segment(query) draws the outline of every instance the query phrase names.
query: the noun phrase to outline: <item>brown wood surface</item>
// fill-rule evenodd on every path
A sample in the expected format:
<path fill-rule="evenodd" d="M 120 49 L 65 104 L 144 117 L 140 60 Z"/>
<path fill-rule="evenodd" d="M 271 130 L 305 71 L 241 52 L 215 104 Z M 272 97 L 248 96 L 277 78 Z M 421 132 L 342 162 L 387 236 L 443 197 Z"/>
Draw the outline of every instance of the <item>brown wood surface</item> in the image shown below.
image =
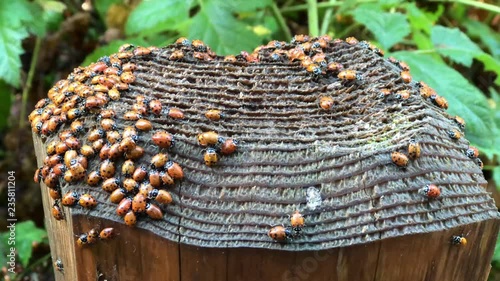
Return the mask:
<path fill-rule="evenodd" d="M 320 281 L 407 281 L 421 280 L 430 281 L 458 281 L 487 280 L 491 261 L 500 225 L 498 220 L 488 220 L 445 231 L 386 239 L 373 243 L 320 251 L 291 252 L 285 251 L 241 248 L 203 248 L 180 244 L 162 238 L 149 231 L 128 227 L 123 224 L 83 215 L 71 215 L 66 207 L 65 220 L 57 221 L 51 216 L 50 209 L 53 203 L 46 188 L 42 186 L 45 216 L 51 247 L 53 260 L 61 259 L 64 265 L 64 274 L 55 270 L 56 280 L 114 280 L 125 281 L 129 280 L 210 281 L 276 280 L 289 281 L 311 280 Z M 77 234 L 85 232 L 96 226 L 101 227 L 114 227 L 118 235 L 110 241 L 102 241 L 87 247 L 80 247 L 76 245 Z M 468 245 L 464 246 L 451 245 L 450 240 L 452 235 L 467 234 Z M 43 159 L 44 152 L 38 137 L 34 139 L 38 160 Z"/>

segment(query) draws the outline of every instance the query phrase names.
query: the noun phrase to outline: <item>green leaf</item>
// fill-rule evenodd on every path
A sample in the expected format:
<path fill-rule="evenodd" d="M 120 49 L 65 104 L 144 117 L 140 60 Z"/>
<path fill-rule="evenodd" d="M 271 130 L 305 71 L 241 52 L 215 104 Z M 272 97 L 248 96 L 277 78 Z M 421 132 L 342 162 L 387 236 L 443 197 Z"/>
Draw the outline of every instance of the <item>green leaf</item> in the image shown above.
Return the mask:
<path fill-rule="evenodd" d="M 8 122 L 8 118 L 10 115 L 10 111 L 12 100 L 12 98 L 11 87 L 4 82 L 0 80 L 0 131 L 1 131 L 7 126 Z"/>
<path fill-rule="evenodd" d="M 430 34 L 433 23 L 427 16 L 423 11 L 416 7 L 416 4 L 412 2 L 406 5 L 407 13 L 409 21 L 413 30 L 421 30 L 427 33 L 428 34 Z"/>
<path fill-rule="evenodd" d="M 387 13 L 365 8 L 363 6 L 359 6 L 353 13 L 354 19 L 358 22 L 364 25 L 367 29 L 371 31 L 377 40 L 382 46 L 386 50 L 390 48 L 395 44 L 403 40 L 403 38 L 410 33 L 410 27 L 405 15 L 397 12 L 391 13 Z"/>
<path fill-rule="evenodd" d="M 117 53 L 120 46 L 124 44 L 131 44 L 141 46 L 148 46 L 148 43 L 142 39 L 138 38 L 130 38 L 126 40 L 119 40 L 113 41 L 106 45 L 96 48 L 93 52 L 88 55 L 82 63 L 82 66 L 86 66 L 96 61 L 100 58 L 104 56 L 108 56 L 114 53 Z"/>
<path fill-rule="evenodd" d="M 0 67 L 0 78 L 12 85 L 19 88 L 20 82 L 20 74 L 21 64 L 20 55 L 24 52 L 22 48 L 21 41 L 29 35 L 25 30 L 20 29 L 16 30 L 18 31 L 7 28 L 0 28 L 0 65 L 3 67 Z"/>
<path fill-rule="evenodd" d="M 432 41 L 428 35 L 419 30 L 415 30 L 412 34 L 412 38 L 415 43 L 420 50 L 425 50 L 432 49 L 433 47 Z"/>
<path fill-rule="evenodd" d="M 229 10 L 218 4 L 218 1 L 205 1 L 197 15 L 192 19 L 192 23 L 189 32 L 189 38 L 202 40 L 216 52 L 221 55 L 234 54 L 244 50 L 250 51 L 260 43 L 260 39 L 249 27 L 235 19 Z"/>
<path fill-rule="evenodd" d="M 128 18 L 125 27 L 125 31 L 127 35 L 138 34 L 143 35 L 147 35 L 159 32 L 159 31 L 174 30 L 176 29 L 176 25 L 180 22 L 186 21 L 189 17 L 190 1 L 180 0 L 143 0 L 131 13 Z"/>
<path fill-rule="evenodd" d="M 123 0 L 95 0 L 94 3 L 95 8 L 103 22 L 105 22 L 108 10 L 109 9 L 111 5 L 121 3 L 123 3 Z"/>
<path fill-rule="evenodd" d="M 20 83 L 20 74 L 21 64 L 20 55 L 24 52 L 22 46 L 22 40 L 28 36 L 28 28 L 35 20 L 31 14 L 32 4 L 24 0 L 20 0 L 16 1 L 0 1 L 0 70 L 0 78 L 7 82 L 8 84 L 19 87 Z"/>
<path fill-rule="evenodd" d="M 10 231 L 4 232 L 0 234 L 1 244 L 5 251 L 10 251 L 10 247 L 14 247 L 17 251 L 21 264 L 26 267 L 32 255 L 32 242 L 42 242 L 43 238 L 47 236 L 47 232 L 43 229 L 38 228 L 34 225 L 33 221 L 29 221 L 19 222 L 15 224 L 15 239 L 10 241 L 15 241 L 15 245 L 9 245 L 8 243 L 10 235 Z M 6 253 L 2 253 L 2 257 L 6 257 Z"/>
<path fill-rule="evenodd" d="M 448 112 L 453 115 L 459 115 L 467 122 L 466 135 L 467 139 L 483 150 L 492 147 L 495 133 L 492 128 L 494 125 L 492 115 L 492 111 L 485 97 L 477 88 L 472 85 L 459 73 L 439 60 L 429 55 L 417 54 L 413 52 L 402 51 L 391 54 L 397 58 L 404 61 L 410 65 L 413 78 L 416 80 L 424 81 L 437 91 L 439 95 L 444 96 L 449 102 L 449 106 Z"/>
<path fill-rule="evenodd" d="M 456 62 L 464 65 L 470 67 L 472 63 L 472 59 L 475 58 L 480 61 L 485 65 L 485 69 L 497 73 L 496 85 L 500 85 L 500 62 L 481 50 L 475 43 L 471 41 L 469 37 L 457 28 L 448 28 L 441 26 L 434 26 L 432 30 L 431 38 L 438 52 Z"/>
<path fill-rule="evenodd" d="M 500 166 L 496 166 L 493 170 L 493 179 L 495 182 L 496 187 L 500 192 Z M 496 260 L 499 261 L 500 261 L 500 260 Z M 496 248 L 495 250 L 497 250 Z"/>
<path fill-rule="evenodd" d="M 42 6 L 43 10 L 48 11 L 59 13 L 62 13 L 66 8 L 66 4 L 62 3 L 58 1 L 50 0 L 36 0 L 35 2 Z"/>
<path fill-rule="evenodd" d="M 496 74 L 495 84 L 500 86 L 500 61 L 496 59 L 495 59 L 490 55 L 486 53 L 482 52 L 474 57 L 480 61 L 484 64 L 485 70 L 495 72 Z"/>
<path fill-rule="evenodd" d="M 27 266 L 32 254 L 32 242 L 42 242 L 42 239 L 47 236 L 46 230 L 38 228 L 34 225 L 32 220 L 19 223 L 17 223 L 16 228 L 16 247 L 22 265 L 25 267 Z"/>
<path fill-rule="evenodd" d="M 444 56 L 445 56 L 458 63 L 460 63 L 466 66 L 471 66 L 473 57 L 483 52 L 481 49 L 467 37 L 467 35 L 462 32 L 457 28 L 448 28 L 443 26 L 437 25 L 432 28 L 431 35 L 431 39 L 437 51 Z"/>
<path fill-rule="evenodd" d="M 218 5 L 223 5 L 227 6 L 227 8 L 234 12 L 247 12 L 254 11 L 260 8 L 264 8 L 270 5 L 273 2 L 270 0 L 254 0 L 250 1 L 246 0 L 233 0 L 229 1 L 221 0 L 214 0 L 218 2 Z"/>
<path fill-rule="evenodd" d="M 494 58 L 500 58 L 500 34 L 494 31 L 487 25 L 481 22 L 468 19 L 462 24 L 467 28 L 467 32 L 471 37 L 480 39 L 490 51 Z"/>

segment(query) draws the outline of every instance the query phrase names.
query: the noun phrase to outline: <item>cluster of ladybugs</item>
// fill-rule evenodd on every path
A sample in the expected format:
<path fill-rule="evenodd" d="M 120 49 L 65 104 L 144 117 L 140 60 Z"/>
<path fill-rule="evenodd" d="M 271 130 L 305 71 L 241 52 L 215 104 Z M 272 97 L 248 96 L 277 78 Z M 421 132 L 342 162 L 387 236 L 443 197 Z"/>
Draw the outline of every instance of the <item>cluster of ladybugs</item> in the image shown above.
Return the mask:
<path fill-rule="evenodd" d="M 279 225 L 271 228 L 268 232 L 268 236 L 274 240 L 280 242 L 288 242 L 292 239 L 296 237 L 300 236 L 302 229 L 305 225 L 305 220 L 302 214 L 297 210 L 290 216 L 290 226 Z"/>
<path fill-rule="evenodd" d="M 75 69 L 66 80 L 59 81 L 48 93 L 48 98 L 40 101 L 36 104 L 35 109 L 29 116 L 33 131 L 45 138 L 59 130 L 58 136 L 46 144 L 47 156 L 42 167 L 37 170 L 34 177 L 35 182 L 43 181 L 49 189 L 49 194 L 55 201 L 52 208 L 52 215 L 57 220 L 64 219 L 59 203 L 65 206 L 79 205 L 85 208 L 94 208 L 98 201 L 88 193 L 81 194 L 71 190 L 62 197 L 60 191 L 60 182 L 75 183 L 83 180 L 90 186 L 101 185 L 102 189 L 110 193 L 110 201 L 119 205 L 116 211 L 119 216 L 123 216 L 126 224 L 132 226 L 136 224 L 137 216 L 144 214 L 153 219 L 161 219 L 164 211 L 153 200 L 160 204 L 168 204 L 172 202 L 172 196 L 164 188 L 183 178 L 182 168 L 175 162 L 171 161 L 166 153 L 159 153 L 153 156 L 148 166 L 135 164 L 144 154 L 144 150 L 138 143 L 142 141 L 149 142 L 139 134 L 153 130 L 152 123 L 145 117 L 150 114 L 156 116 L 166 115 L 174 119 L 181 119 L 185 116 L 181 110 L 174 108 L 164 108 L 159 100 L 150 100 L 141 95 L 137 96 L 131 110 L 124 113 L 123 119 L 125 124 L 129 121 L 135 122 L 126 127 L 116 123 L 116 112 L 108 106 L 108 102 L 120 100 L 120 91 L 128 90 L 129 84 L 135 81 L 134 70 L 138 67 L 129 61 L 131 57 L 148 55 L 157 48 L 147 48 L 125 45 L 119 48 L 119 53 L 105 57 L 85 68 L 81 67 Z M 174 137 L 166 131 L 158 130 L 151 137 L 152 142 L 162 149 L 169 149 L 174 143 Z M 88 162 L 99 156 L 100 163 L 97 171 L 88 171 Z M 98 123 L 98 127 L 93 129 L 84 126 L 84 122 L 93 116 Z M 67 123 L 70 127 L 64 130 L 59 127 Z M 91 242 L 93 236 L 89 234 Z"/>
<path fill-rule="evenodd" d="M 197 137 L 198 142 L 202 147 L 206 147 L 204 155 L 204 163 L 208 166 L 214 166 L 219 160 L 219 153 L 223 155 L 229 155 L 235 152 L 238 146 L 238 141 L 233 138 L 224 138 L 219 136 L 219 134 L 213 131 L 209 131 L 201 133 Z"/>
<path fill-rule="evenodd" d="M 88 245 L 93 244 L 100 240 L 108 240 L 114 237 L 115 233 L 113 228 L 105 228 L 100 231 L 96 230 L 97 229 L 92 229 L 85 233 L 78 235 L 77 244 L 77 245 L 81 247 L 85 245 Z"/>
<path fill-rule="evenodd" d="M 171 204 L 172 198 L 166 188 L 185 176 L 179 164 L 171 161 L 166 153 L 160 152 L 153 156 L 149 164 L 139 163 L 145 152 L 139 143 L 149 141 L 140 135 L 153 130 L 153 126 L 148 116 L 156 117 L 167 116 L 173 119 L 184 119 L 184 114 L 179 108 L 164 108 L 160 100 L 154 100 L 138 95 L 131 109 L 122 115 L 123 123 L 116 123 L 116 112 L 108 107 L 108 103 L 120 100 L 121 92 L 129 89 L 129 84 L 134 82 L 137 66 L 129 60 L 134 57 L 147 56 L 159 49 L 155 47 L 135 47 L 128 44 L 122 46 L 117 54 L 104 57 L 87 67 L 78 67 L 64 80 L 59 81 L 50 90 L 47 98 L 39 101 L 29 116 L 33 132 L 45 137 L 59 131 L 58 136 L 47 144 L 47 156 L 44 160 L 44 165 L 37 170 L 33 179 L 37 182 L 43 181 L 49 189 L 50 196 L 55 200 L 51 213 L 57 220 L 64 219 L 59 202 L 66 206 L 78 205 L 87 208 L 94 208 L 98 202 L 88 193 L 81 194 L 71 191 L 61 197 L 60 188 L 61 179 L 72 184 L 83 180 L 90 186 L 101 185 L 102 189 L 110 193 L 110 201 L 118 205 L 116 213 L 123 217 L 126 224 L 133 227 L 137 221 L 137 216 L 146 215 L 153 219 L 161 219 L 164 215 L 160 204 Z M 354 70 L 345 70 L 342 64 L 326 58 L 322 50 L 332 44 L 343 42 L 339 39 L 332 40 L 328 35 L 312 38 L 306 35 L 296 35 L 290 43 L 274 41 L 257 48 L 250 54 L 243 51 L 237 56 L 219 57 L 200 40 L 177 39 L 169 56 L 169 60 L 195 60 L 256 63 L 260 61 L 299 63 L 307 71 L 315 76 L 336 74 L 337 78 L 343 81 L 358 81 L 363 79 L 362 75 Z M 220 155 L 229 155 L 237 151 L 238 143 L 236 139 L 220 137 L 214 130 L 198 134 L 197 141 L 205 148 L 204 161 L 207 166 L 213 166 L 219 161 Z M 276 241 L 287 241 L 299 235 L 304 225 L 304 217 L 297 211 L 291 217 L 291 226 L 275 226 L 267 234 Z M 390 155 L 396 165 L 406 167 L 410 158 L 415 159 L 420 156 L 420 145 L 412 139 L 408 147 L 408 155 L 395 151 Z M 424 83 L 419 82 L 420 95 L 443 109 L 448 107 L 447 101 Z M 151 141 L 161 149 L 168 149 L 174 145 L 174 137 L 166 131 L 158 130 L 152 134 Z M 407 83 L 412 81 L 408 65 L 389 57 L 389 61 L 400 67 L 402 80 Z M 440 188 L 430 183 L 420 191 L 429 198 L 439 198 Z M 383 52 L 368 42 L 359 42 L 352 36 L 344 41 L 351 45 L 361 44 L 383 57 Z M 219 110 L 211 109 L 204 114 L 210 121 L 217 121 L 226 116 Z M 320 97 L 319 106 L 324 110 L 332 110 L 334 103 L 331 97 Z M 97 171 L 87 171 L 88 163 L 97 154 L 101 162 Z M 470 147 L 465 154 L 477 161 L 481 165 L 476 148 Z M 83 125 L 93 115 L 100 126 L 91 129 Z M 405 90 L 394 95 L 401 99 L 409 98 L 409 92 Z M 461 137 L 461 131 L 454 130 L 449 132 L 450 137 L 457 139 Z M 457 115 L 454 119 L 462 130 L 466 123 Z M 388 89 L 380 89 L 381 97 L 392 95 Z M 87 239 L 95 234 L 87 233 Z M 62 130 L 64 124 L 69 126 Z M 134 122 L 127 126 L 126 122 Z M 121 170 L 121 176 L 116 173 Z"/>

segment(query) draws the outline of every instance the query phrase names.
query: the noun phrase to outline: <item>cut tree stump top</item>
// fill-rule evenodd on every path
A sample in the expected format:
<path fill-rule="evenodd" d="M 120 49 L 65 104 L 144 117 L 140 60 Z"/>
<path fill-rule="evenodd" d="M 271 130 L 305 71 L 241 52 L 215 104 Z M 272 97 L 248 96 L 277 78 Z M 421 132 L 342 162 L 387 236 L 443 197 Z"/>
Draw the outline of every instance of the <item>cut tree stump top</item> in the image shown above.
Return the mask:
<path fill-rule="evenodd" d="M 243 53 L 233 58 L 216 56 L 208 49 L 181 42 L 162 48 L 123 48 L 120 53 L 86 68 L 79 68 L 65 81 L 59 81 L 49 93 L 50 101 L 60 107 L 82 93 L 77 84 L 86 84 L 94 96 L 112 96 L 103 108 L 114 110 L 116 130 L 121 137 L 128 126 L 136 126 L 136 121 L 124 120 L 124 114 L 132 110 L 141 111 L 137 96 L 160 101 L 163 110 L 156 116 L 147 106 L 141 117 L 152 123 L 152 131 L 137 131 L 136 145 L 144 148 L 144 155 L 134 160 L 135 168 L 144 165 L 150 171 L 153 156 L 162 152 L 181 167 L 185 178 L 163 188 L 171 194 L 173 202 L 167 205 L 158 204 L 164 213 L 163 219 L 153 220 L 139 213 L 135 230 L 119 224 L 124 219 L 116 214 L 117 204 L 109 202 L 109 192 L 87 185 L 84 180 L 67 183 L 60 177 L 54 187 L 62 192 L 90 193 L 99 202 L 94 209 L 62 207 L 67 221 L 50 220 L 51 243 L 56 248 L 59 239 L 74 249 L 74 235 L 112 225 L 119 234 L 110 244 L 97 243 L 67 256 L 71 264 L 95 264 L 98 273 L 103 265 L 108 275 L 112 263 L 118 280 L 127 280 L 127 268 L 132 267 L 143 276 L 154 276 L 152 265 L 169 264 L 158 276 L 172 276 L 171 280 L 198 280 L 190 260 L 196 260 L 203 272 L 210 270 L 216 277 L 207 280 L 258 280 L 262 279 L 226 279 L 229 270 L 244 276 L 262 265 L 267 273 L 283 258 L 283 268 L 276 268 L 276 275 L 263 274 L 266 278 L 278 276 L 306 258 L 307 253 L 332 253 L 326 260 L 335 262 L 337 269 L 357 258 L 370 263 L 365 272 L 359 272 L 356 263 L 350 264 L 353 275 L 329 277 L 323 280 L 403 280 L 386 277 L 375 269 L 392 261 L 401 262 L 400 258 L 391 255 L 405 247 L 416 251 L 401 269 L 400 277 L 405 276 L 404 267 L 416 264 L 428 254 L 420 246 L 427 245 L 436 251 L 430 257 L 444 280 L 457 280 L 457 272 L 445 272 L 442 256 L 458 255 L 468 264 L 473 254 L 489 261 L 493 249 L 481 246 L 468 248 L 469 257 L 460 256 L 460 247 L 451 244 L 451 236 L 464 235 L 468 240 L 483 236 L 485 245 L 492 246 L 498 232 L 498 213 L 492 198 L 484 189 L 486 183 L 476 156 L 467 155 L 470 143 L 464 138 L 460 120 L 446 113 L 443 99 L 425 84 L 408 79 L 405 64 L 381 57 L 379 51 L 368 43 L 317 38 L 301 45 L 306 51 L 301 56 L 299 43 L 273 43 L 250 54 Z M 118 97 L 115 101 L 105 80 L 98 80 L 102 66 L 111 69 L 119 56 L 121 65 L 134 63 L 133 80 L 123 76 Z M 81 109 L 83 128 L 76 136 L 82 144 L 90 144 L 88 137 L 92 130 L 102 128 L 101 109 L 83 109 L 91 104 L 86 97 L 75 101 L 73 107 Z M 267 234 L 271 226 L 291 224 L 289 217 L 297 210 L 305 217 L 305 228 L 283 243 L 274 242 Z M 43 162 L 48 144 L 60 140 L 60 132 L 72 128 L 70 119 L 57 128 L 56 133 L 34 138 L 39 164 Z M 219 158 L 215 165 L 207 167 L 203 158 L 208 149 L 198 144 L 198 135 L 210 131 L 216 132 L 220 138 L 212 144 Z M 408 145 L 417 142 L 422 152 L 405 167 L 394 165 L 390 154 L 398 152 L 408 156 Z M 169 149 L 159 148 L 151 139 L 160 129 L 174 136 L 175 145 Z M 122 152 L 112 161 L 116 168 L 115 178 L 120 186 L 128 176 L 120 173 L 127 154 Z M 484 278 L 488 262 L 473 269 L 453 265 L 461 273 Z M 230 138 L 238 140 L 238 149 L 230 155 L 220 155 L 221 143 Z M 98 152 L 88 158 L 87 175 L 98 170 L 103 161 Z M 223 117 L 217 121 L 208 120 L 204 114 L 211 109 L 221 110 Z M 425 186 L 436 185 L 442 194 L 436 198 L 428 198 Z M 231 256 L 254 265 L 240 271 L 233 265 Z M 344 70 L 355 71 L 356 75 L 334 70 L 332 63 L 339 63 Z M 38 119 L 31 125 L 44 135 L 43 122 Z M 184 113 L 183 119 L 173 118 L 176 108 Z M 251 257 L 269 255 L 269 260 L 256 261 Z M 53 202 L 44 194 L 46 211 Z M 424 261 L 422 272 L 430 272 L 429 263 Z M 352 75 L 354 79 L 346 81 L 342 75 Z M 139 191 L 131 190 L 127 195 L 133 197 Z M 168 171 L 163 164 L 156 172 Z M 225 268 L 207 269 L 214 264 Z M 289 254 L 271 250 L 296 251 Z M 324 107 L 324 100 L 331 102 L 330 107 Z M 366 274 L 367 278 L 349 278 Z M 189 274 L 179 268 L 189 267 Z M 145 253 L 153 260 L 149 264 Z"/>

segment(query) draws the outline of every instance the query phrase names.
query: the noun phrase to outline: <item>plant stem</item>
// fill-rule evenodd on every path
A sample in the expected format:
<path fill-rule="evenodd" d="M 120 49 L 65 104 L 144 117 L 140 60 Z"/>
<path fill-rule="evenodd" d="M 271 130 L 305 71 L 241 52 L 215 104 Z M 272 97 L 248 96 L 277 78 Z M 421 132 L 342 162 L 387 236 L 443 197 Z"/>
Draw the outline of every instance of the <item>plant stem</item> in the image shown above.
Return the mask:
<path fill-rule="evenodd" d="M 29 70 L 27 79 L 22 95 L 22 101 L 20 113 L 20 117 L 19 128 L 23 129 L 25 125 L 26 113 L 27 102 L 29 93 L 31 89 L 32 82 L 37 63 L 41 44 L 42 38 L 37 36 L 36 38 L 35 45 Z"/>
<path fill-rule="evenodd" d="M 307 0 L 308 9 L 308 15 L 309 35 L 310 35 L 315 37 L 319 35 L 319 28 L 317 0 Z"/>
<path fill-rule="evenodd" d="M 271 11 L 276 20 L 277 20 L 278 24 L 283 32 L 287 41 L 290 41 L 292 38 L 291 32 L 288 26 L 287 25 L 285 20 L 279 9 L 276 4 L 275 1 L 273 1 L 271 6 Z"/>
<path fill-rule="evenodd" d="M 460 3 L 466 5 L 471 6 L 482 9 L 487 10 L 491 12 L 498 13 L 500 13 L 500 7 L 490 4 L 472 0 L 430 0 L 430 2 L 443 2 Z"/>
<path fill-rule="evenodd" d="M 283 13 L 293 12 L 307 10 L 309 6 L 309 4 L 300 4 L 302 5 L 297 5 L 283 8 L 281 11 Z M 321 9 L 324 8 L 328 8 L 333 7 L 340 6 L 344 3 L 342 2 L 336 2 L 332 3 L 328 2 L 322 2 L 317 4 L 317 8 Z M 358 0 L 354 2 L 357 4 L 375 2 L 378 0 Z"/>
<path fill-rule="evenodd" d="M 322 23 L 320 31 L 320 35 L 321 33 L 322 35 L 327 33 L 328 29 L 331 19 L 333 12 L 333 7 L 329 7 L 325 12 Z M 331 0 L 327 3 L 332 3 L 332 4 L 336 2 L 336 0 Z"/>

